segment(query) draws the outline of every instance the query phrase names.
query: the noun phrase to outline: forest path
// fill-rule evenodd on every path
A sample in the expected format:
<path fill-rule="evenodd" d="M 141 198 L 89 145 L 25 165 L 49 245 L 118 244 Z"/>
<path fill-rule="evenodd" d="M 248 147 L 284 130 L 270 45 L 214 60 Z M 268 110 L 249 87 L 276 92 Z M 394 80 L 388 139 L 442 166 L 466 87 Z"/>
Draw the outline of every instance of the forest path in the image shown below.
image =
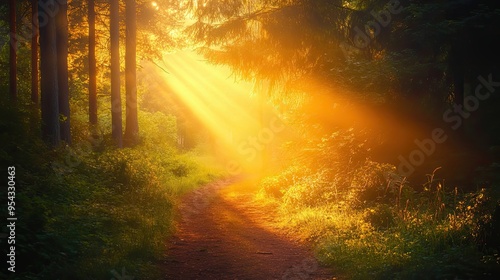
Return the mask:
<path fill-rule="evenodd" d="M 177 231 L 169 241 L 167 255 L 164 265 L 166 279 L 218 279 L 236 279 L 240 280 L 249 279 L 334 279 L 328 270 L 320 266 L 315 259 L 311 250 L 304 244 L 292 240 L 272 225 L 276 215 L 271 207 L 254 203 L 252 190 L 242 187 L 242 183 L 234 183 L 229 180 L 223 180 L 205 186 L 184 196 L 178 210 L 181 215 L 177 222 Z"/>

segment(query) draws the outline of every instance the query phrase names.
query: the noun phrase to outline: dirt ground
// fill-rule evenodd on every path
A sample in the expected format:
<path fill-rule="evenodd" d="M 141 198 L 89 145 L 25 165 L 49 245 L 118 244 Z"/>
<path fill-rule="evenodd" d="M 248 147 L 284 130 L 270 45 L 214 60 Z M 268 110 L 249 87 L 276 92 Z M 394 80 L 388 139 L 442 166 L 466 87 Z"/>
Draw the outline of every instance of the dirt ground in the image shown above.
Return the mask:
<path fill-rule="evenodd" d="M 252 201 L 252 192 L 241 187 L 241 183 L 235 183 L 231 180 L 217 181 L 183 197 L 179 210 L 181 214 L 177 222 L 177 230 L 173 237 L 168 241 L 168 248 L 164 265 L 166 279 L 236 279 L 240 280 L 249 279 L 335 279 L 329 270 L 319 265 L 308 246 L 301 244 L 278 230 L 273 224 L 275 217 L 272 207 L 261 205 Z"/>

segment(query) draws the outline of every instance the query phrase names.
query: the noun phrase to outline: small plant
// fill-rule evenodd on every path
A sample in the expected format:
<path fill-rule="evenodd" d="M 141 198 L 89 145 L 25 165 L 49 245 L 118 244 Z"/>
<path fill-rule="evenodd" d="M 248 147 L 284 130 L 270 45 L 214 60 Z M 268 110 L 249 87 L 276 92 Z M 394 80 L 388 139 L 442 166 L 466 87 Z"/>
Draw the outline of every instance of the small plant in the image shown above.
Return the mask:
<path fill-rule="evenodd" d="M 292 165 L 287 168 L 281 172 L 277 175 L 265 177 L 260 183 L 261 187 L 265 193 L 275 198 L 280 198 L 286 193 L 288 188 L 292 186 L 307 174 L 309 173 L 306 168 L 304 168 L 298 165 Z"/>
<path fill-rule="evenodd" d="M 396 220 L 394 210 L 392 207 L 386 204 L 378 204 L 371 208 L 365 209 L 365 220 L 371 224 L 375 229 L 387 229 L 395 225 Z"/>

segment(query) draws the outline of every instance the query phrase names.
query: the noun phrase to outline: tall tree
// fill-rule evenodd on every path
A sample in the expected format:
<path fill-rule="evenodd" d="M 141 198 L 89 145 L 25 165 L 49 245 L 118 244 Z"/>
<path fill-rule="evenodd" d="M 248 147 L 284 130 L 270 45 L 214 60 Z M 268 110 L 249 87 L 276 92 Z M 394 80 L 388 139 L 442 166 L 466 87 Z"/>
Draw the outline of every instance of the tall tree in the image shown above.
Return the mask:
<path fill-rule="evenodd" d="M 9 15 L 10 37 L 10 54 L 9 58 L 10 76 L 9 84 L 10 92 L 12 98 L 14 101 L 17 97 L 17 50 L 16 27 L 16 0 L 9 0 Z"/>
<path fill-rule="evenodd" d="M 125 59 L 126 75 L 126 120 L 125 139 L 131 142 L 134 142 L 137 136 L 139 128 L 138 123 L 137 84 L 136 86 L 136 0 L 126 0 L 126 55 Z"/>
<path fill-rule="evenodd" d="M 120 89 L 120 53 L 119 49 L 120 37 L 119 14 L 119 0 L 110 0 L 110 32 L 111 54 L 111 100 L 112 122 L 112 136 L 119 148 L 122 147 L 122 111 Z"/>
<path fill-rule="evenodd" d="M 31 0 L 32 4 L 32 23 L 31 58 L 31 73 L 32 77 L 31 82 L 31 99 L 34 104 L 38 104 L 39 100 L 39 87 L 38 82 L 39 84 L 38 57 L 38 40 L 39 36 L 38 11 L 38 0 Z"/>
<path fill-rule="evenodd" d="M 261 0 L 253 1 L 233 0 L 228 4 L 221 1 L 210 0 L 206 1 L 190 1 L 197 21 L 188 28 L 194 40 L 204 45 L 201 49 L 208 59 L 216 63 L 230 65 L 236 73 L 246 78 L 261 81 L 269 81 L 272 86 L 281 85 L 289 86 L 297 83 L 302 84 L 300 80 L 317 74 L 321 67 L 329 70 L 343 67 L 346 60 L 341 46 L 342 42 L 351 41 L 351 28 L 365 25 L 370 19 L 370 9 L 354 7 L 355 2 L 368 2 L 366 1 L 353 1 L 331 0 L 327 1 L 307 0 L 273 1 Z M 368 52 L 369 47 L 358 49 L 360 53 Z"/>
<path fill-rule="evenodd" d="M 57 64 L 56 25 L 56 21 L 55 18 L 50 16 L 46 17 L 41 17 L 39 13 L 39 22 L 43 22 L 45 24 L 40 25 L 39 34 L 40 32 L 40 52 L 41 96 L 42 133 L 42 135 L 45 141 L 52 146 L 57 146 L 60 142 L 59 104 L 58 91 L 57 67 L 53 67 Z M 39 0 L 39 10 L 42 10 L 55 0 Z"/>
<path fill-rule="evenodd" d="M 58 90 L 60 122 L 60 135 L 62 140 L 69 144 L 71 143 L 70 122 L 69 90 L 68 75 L 68 26 L 67 13 L 68 9 L 67 0 L 58 0 L 59 10 L 56 16 L 56 25 L 57 71 Z"/>
<path fill-rule="evenodd" d="M 88 0 L 88 12 L 89 34 L 89 122 L 94 125 L 98 123 L 97 110 L 97 81 L 96 77 L 97 73 L 96 66 L 96 57 L 95 18 L 95 5 L 94 0 Z"/>

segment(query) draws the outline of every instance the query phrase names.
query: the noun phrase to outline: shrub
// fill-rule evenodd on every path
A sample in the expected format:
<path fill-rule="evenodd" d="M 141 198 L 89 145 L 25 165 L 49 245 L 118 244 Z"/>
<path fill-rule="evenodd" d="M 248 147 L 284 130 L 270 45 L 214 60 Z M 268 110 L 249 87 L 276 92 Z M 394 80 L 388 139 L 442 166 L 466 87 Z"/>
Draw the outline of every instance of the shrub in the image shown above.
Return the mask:
<path fill-rule="evenodd" d="M 328 178 L 324 172 L 319 172 L 311 175 L 299 178 L 289 187 L 283 191 L 283 195 L 282 200 L 284 204 L 293 207 L 303 207 L 324 205 L 333 201 L 333 200 L 338 198 L 338 191 L 335 184 L 328 181 Z"/>
<path fill-rule="evenodd" d="M 493 187 L 467 193 L 460 193 L 457 188 L 447 189 L 443 180 L 434 180 L 434 171 L 420 192 L 415 191 L 406 180 L 398 175 L 394 166 L 369 160 L 361 136 L 349 129 L 343 136 L 340 132 L 324 138 L 320 141 L 310 140 L 308 146 L 301 149 L 299 159 L 280 173 L 262 180 L 262 191 L 277 203 L 282 215 L 281 224 L 299 238 L 316 242 L 320 258 L 351 279 L 494 279 L 500 271 L 499 241 L 500 217 L 500 197 Z"/>
<path fill-rule="evenodd" d="M 365 210 L 365 220 L 371 224 L 375 229 L 387 229 L 395 225 L 395 215 L 393 207 L 386 204 L 378 204 L 373 207 L 367 208 Z"/>
<path fill-rule="evenodd" d="M 306 168 L 302 167 L 298 165 L 291 165 L 277 175 L 265 177 L 260 183 L 260 186 L 265 193 L 275 198 L 281 198 L 288 188 L 298 182 L 305 176 L 309 173 Z"/>
<path fill-rule="evenodd" d="M 351 183 L 351 190 L 356 193 L 358 200 L 366 202 L 387 202 L 388 198 L 392 196 L 391 194 L 397 193 L 398 189 L 397 189 L 401 182 L 401 178 L 397 175 L 395 166 L 371 161 L 368 160 L 356 170 Z"/>

